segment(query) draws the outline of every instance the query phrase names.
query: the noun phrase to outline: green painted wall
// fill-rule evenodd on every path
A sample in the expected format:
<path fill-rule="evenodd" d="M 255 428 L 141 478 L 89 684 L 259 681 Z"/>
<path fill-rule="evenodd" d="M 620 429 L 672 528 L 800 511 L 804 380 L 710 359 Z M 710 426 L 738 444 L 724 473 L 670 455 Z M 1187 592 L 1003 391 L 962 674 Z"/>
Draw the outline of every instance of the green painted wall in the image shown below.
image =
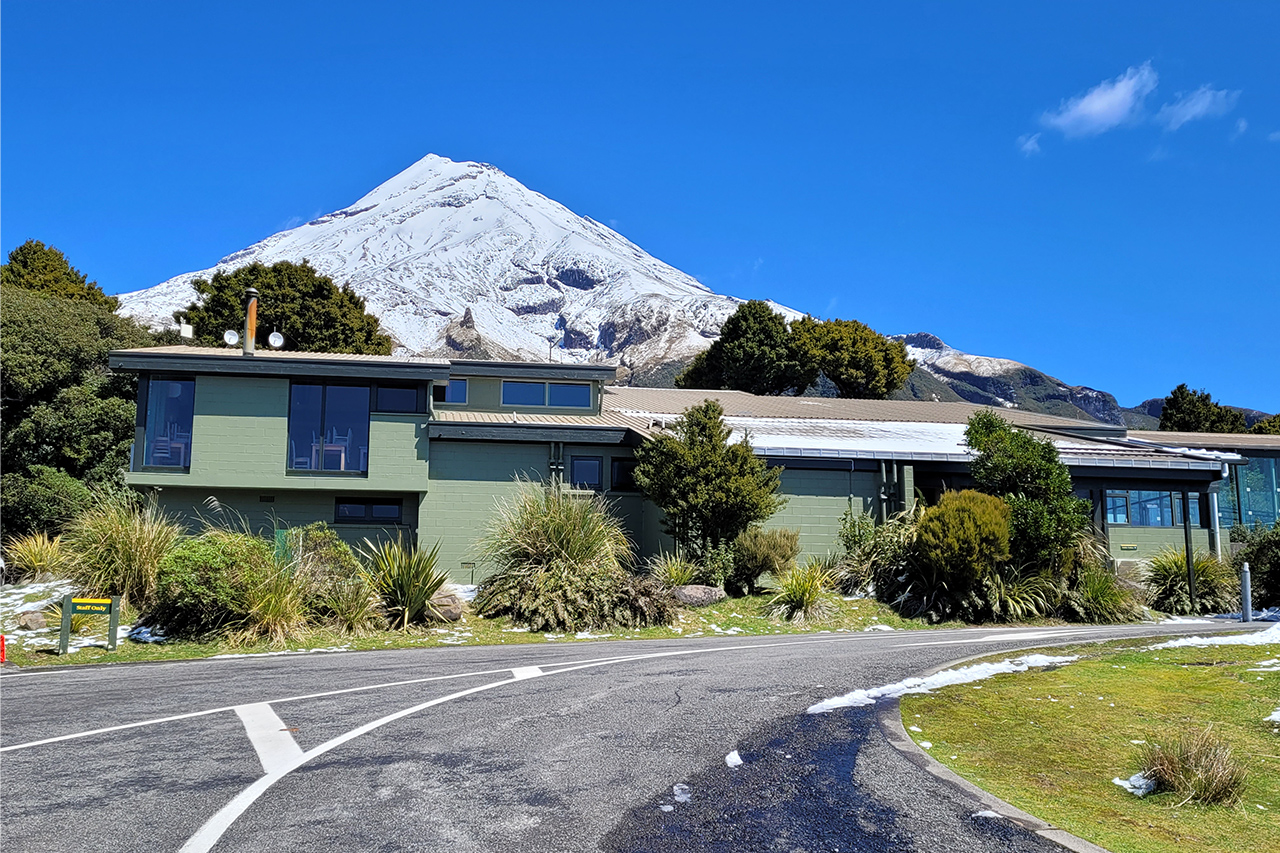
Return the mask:
<path fill-rule="evenodd" d="M 1168 546 L 1181 551 L 1185 545 L 1184 532 L 1181 527 L 1125 527 L 1112 525 L 1108 531 L 1111 557 L 1119 561 L 1141 560 L 1152 556 Z M 1195 527 L 1192 531 L 1193 550 L 1202 550 L 1206 552 L 1210 550 L 1210 530 Z M 1127 545 L 1137 546 L 1133 549 L 1123 548 Z"/>
<path fill-rule="evenodd" d="M 842 515 L 852 504 L 856 511 L 872 511 L 876 491 L 876 474 L 869 472 L 785 469 L 782 475 L 781 492 L 789 497 L 788 504 L 763 525 L 768 528 L 800 529 L 801 559 L 811 555 L 821 556 L 838 551 L 837 536 Z"/>
<path fill-rule="evenodd" d="M 334 524 L 334 494 L 326 492 L 275 491 L 214 488 L 165 488 L 159 496 L 166 511 L 176 516 L 194 533 L 202 529 L 206 520 L 217 525 L 240 531 L 247 522 L 250 531 L 270 538 L 275 528 L 301 526 L 320 520 L 330 524 L 342 539 L 354 547 L 360 545 L 366 537 L 375 540 L 403 535 L 408 542 L 413 540 L 418 517 L 419 494 L 389 492 L 381 496 L 398 497 L 403 500 L 405 524 L 399 526 Z M 224 509 L 221 514 L 211 509 L 206 502 L 213 496 Z M 274 498 L 272 502 L 263 502 L 262 497 Z"/>
<path fill-rule="evenodd" d="M 425 415 L 371 414 L 368 476 L 287 473 L 289 380 L 281 378 L 231 377 L 202 375 L 196 380 L 190 472 L 130 472 L 126 479 L 131 485 L 173 487 L 198 484 L 200 488 L 244 488 L 341 492 L 384 491 L 421 491 L 426 486 L 428 467 L 428 444 Z"/>
<path fill-rule="evenodd" d="M 462 562 L 476 562 L 475 580 L 482 578 L 487 570 L 480 562 L 474 551 L 475 540 L 493 513 L 496 500 L 514 493 L 519 488 L 514 479 L 517 473 L 537 482 L 545 481 L 549 473 L 550 444 L 530 444 L 448 441 L 438 439 L 431 444 L 432 461 L 428 489 L 420 508 L 419 539 L 421 546 L 428 548 L 440 540 L 440 563 L 457 582 L 471 582 L 471 572 L 462 568 Z"/>

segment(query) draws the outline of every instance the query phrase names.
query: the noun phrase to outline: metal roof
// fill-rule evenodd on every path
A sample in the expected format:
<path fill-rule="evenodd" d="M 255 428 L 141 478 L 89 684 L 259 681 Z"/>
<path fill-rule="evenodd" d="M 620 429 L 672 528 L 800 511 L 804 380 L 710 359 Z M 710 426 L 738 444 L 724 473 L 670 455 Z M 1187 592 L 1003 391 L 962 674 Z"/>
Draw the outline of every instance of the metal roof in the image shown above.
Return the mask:
<path fill-rule="evenodd" d="M 1234 434 L 1131 430 L 1127 433 L 1129 438 L 1170 447 L 1178 447 L 1192 449 L 1221 449 L 1239 451 L 1247 455 L 1250 451 L 1271 451 L 1280 453 L 1280 436 L 1251 434 Z"/>

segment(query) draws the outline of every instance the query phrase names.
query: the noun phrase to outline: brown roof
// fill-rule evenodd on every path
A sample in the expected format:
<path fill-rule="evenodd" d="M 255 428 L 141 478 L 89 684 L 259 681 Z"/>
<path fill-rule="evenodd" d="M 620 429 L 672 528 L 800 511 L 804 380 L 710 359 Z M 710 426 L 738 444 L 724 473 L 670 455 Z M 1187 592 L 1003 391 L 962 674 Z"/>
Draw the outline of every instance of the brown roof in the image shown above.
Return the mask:
<path fill-rule="evenodd" d="M 439 423 L 458 423 L 533 426 L 558 426 L 612 428 L 629 428 L 646 433 L 649 421 L 606 410 L 600 415 L 569 415 L 547 414 L 532 411 L 506 412 L 491 412 L 456 410 L 436 410 L 432 416 L 432 420 Z"/>
<path fill-rule="evenodd" d="M 1280 436 L 1251 434 L 1235 434 L 1132 430 L 1127 434 L 1131 438 L 1173 447 L 1225 449 L 1239 450 L 1246 453 L 1250 450 L 1267 450 L 1280 451 Z"/>
<path fill-rule="evenodd" d="M 1018 409 L 991 407 L 968 403 L 950 402 L 842 399 L 813 397 L 757 396 L 745 392 L 624 387 L 605 387 L 604 408 L 622 412 L 678 415 L 688 408 L 713 398 L 724 408 L 726 416 L 741 417 L 935 423 L 965 423 L 977 411 L 993 411 L 1018 426 L 1067 431 L 1111 432 L 1123 436 L 1123 427 L 1030 412 Z"/>

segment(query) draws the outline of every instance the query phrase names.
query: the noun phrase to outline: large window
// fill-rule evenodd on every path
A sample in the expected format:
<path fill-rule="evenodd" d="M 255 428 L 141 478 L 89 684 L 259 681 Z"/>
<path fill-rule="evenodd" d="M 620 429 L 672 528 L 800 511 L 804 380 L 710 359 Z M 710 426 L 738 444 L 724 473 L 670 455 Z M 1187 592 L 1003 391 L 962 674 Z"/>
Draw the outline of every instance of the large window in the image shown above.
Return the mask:
<path fill-rule="evenodd" d="M 1128 525 L 1136 527 L 1181 527 L 1182 521 L 1181 492 L 1149 491 L 1134 490 L 1130 491 L 1108 491 L 1106 495 L 1106 517 L 1108 525 Z M 1190 520 L 1193 527 L 1202 526 L 1201 505 L 1201 494 L 1191 493 L 1189 497 Z"/>
<path fill-rule="evenodd" d="M 295 383 L 291 388 L 288 469 L 333 472 L 367 472 L 369 431 L 370 387 L 364 386 L 324 385 Z"/>
<path fill-rule="evenodd" d="M 1128 492 L 1108 492 L 1106 496 L 1106 520 L 1109 525 L 1129 523 Z"/>
<path fill-rule="evenodd" d="M 1143 491 L 1131 491 L 1130 496 L 1132 517 L 1130 522 L 1135 526 L 1160 527 L 1169 527 L 1173 525 L 1171 492 Z"/>
<path fill-rule="evenodd" d="M 143 467 L 190 468 L 195 383 L 193 379 L 175 379 L 153 378 L 148 382 Z"/>
<path fill-rule="evenodd" d="M 502 381 L 502 406 L 544 406 L 578 408 L 590 408 L 592 404 L 591 384 L 521 381 Z"/>

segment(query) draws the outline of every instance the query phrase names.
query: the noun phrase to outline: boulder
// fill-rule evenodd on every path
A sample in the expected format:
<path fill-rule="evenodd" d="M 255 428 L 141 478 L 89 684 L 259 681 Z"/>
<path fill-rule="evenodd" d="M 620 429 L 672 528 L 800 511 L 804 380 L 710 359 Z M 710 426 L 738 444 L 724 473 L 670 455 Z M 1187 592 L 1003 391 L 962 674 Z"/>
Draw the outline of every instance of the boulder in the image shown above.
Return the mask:
<path fill-rule="evenodd" d="M 461 598 L 453 593 L 438 592 L 432 599 L 432 603 L 444 621 L 456 622 L 461 619 L 463 612 L 463 603 Z"/>
<path fill-rule="evenodd" d="M 726 598 L 726 592 L 720 587 L 693 584 L 674 587 L 672 591 L 675 598 L 683 605 L 689 607 L 701 607 L 710 605 Z"/>
<path fill-rule="evenodd" d="M 43 614 L 39 611 L 32 610 L 20 613 L 17 618 L 17 627 L 21 630 L 44 630 L 47 626 L 47 622 Z"/>

